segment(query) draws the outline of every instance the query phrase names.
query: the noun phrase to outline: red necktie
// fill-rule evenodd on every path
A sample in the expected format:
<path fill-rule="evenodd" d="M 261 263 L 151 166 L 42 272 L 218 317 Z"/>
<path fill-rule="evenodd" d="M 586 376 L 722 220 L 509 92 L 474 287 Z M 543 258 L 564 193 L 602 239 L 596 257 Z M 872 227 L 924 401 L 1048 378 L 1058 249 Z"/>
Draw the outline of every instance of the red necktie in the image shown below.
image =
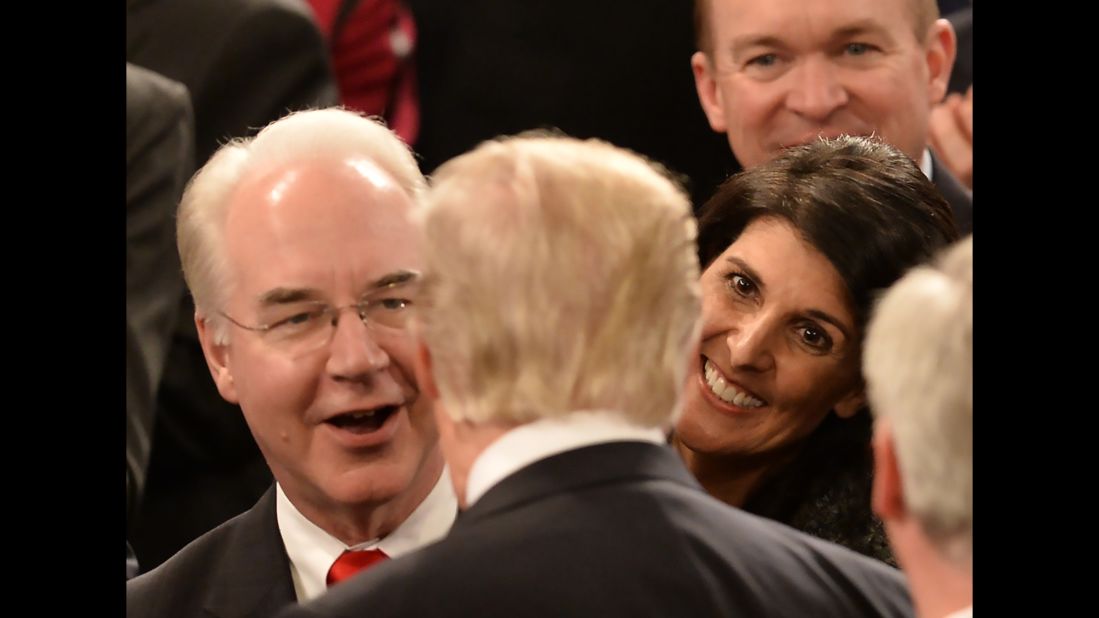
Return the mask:
<path fill-rule="evenodd" d="M 329 570 L 326 579 L 326 585 L 330 587 L 351 577 L 359 572 L 387 559 L 387 555 L 380 550 L 366 550 L 362 551 L 344 551 L 337 559 Z"/>

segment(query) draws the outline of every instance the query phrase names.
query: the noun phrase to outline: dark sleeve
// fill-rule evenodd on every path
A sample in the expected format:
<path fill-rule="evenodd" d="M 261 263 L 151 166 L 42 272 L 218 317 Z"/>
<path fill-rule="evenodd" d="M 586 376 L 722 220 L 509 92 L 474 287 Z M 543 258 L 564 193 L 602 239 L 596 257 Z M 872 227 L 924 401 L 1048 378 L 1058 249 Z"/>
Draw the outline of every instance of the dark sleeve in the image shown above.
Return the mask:
<path fill-rule="evenodd" d="M 137 344 L 128 320 L 126 326 L 126 489 L 127 534 L 133 520 L 142 494 L 149 458 L 153 427 L 154 412 L 152 392 L 145 369 L 146 364 L 145 356 Z"/>
<path fill-rule="evenodd" d="M 152 402 L 160 380 L 184 288 L 175 241 L 174 215 L 185 183 L 193 169 L 193 123 L 189 96 L 185 86 L 154 73 L 127 63 L 127 174 L 126 178 L 127 452 L 129 499 L 135 502 L 143 487 L 153 421 Z"/>

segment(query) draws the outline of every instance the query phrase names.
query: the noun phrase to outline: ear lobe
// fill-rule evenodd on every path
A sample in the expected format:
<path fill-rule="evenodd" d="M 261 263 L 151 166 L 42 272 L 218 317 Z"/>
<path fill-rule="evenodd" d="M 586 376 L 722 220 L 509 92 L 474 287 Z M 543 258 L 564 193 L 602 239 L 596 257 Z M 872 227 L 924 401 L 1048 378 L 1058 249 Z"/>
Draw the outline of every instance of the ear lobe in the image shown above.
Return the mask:
<path fill-rule="evenodd" d="M 725 133 L 727 128 L 724 112 L 723 96 L 717 82 L 711 61 L 704 51 L 696 51 L 691 58 L 691 65 L 695 80 L 696 89 L 700 103 L 712 129 L 718 133 Z"/>
<path fill-rule="evenodd" d="M 956 35 L 952 26 L 947 19 L 938 19 L 929 30 L 924 44 L 926 60 L 929 72 L 929 83 L 928 87 L 929 103 L 935 105 L 942 101 L 946 94 L 957 50 Z"/>
<path fill-rule="evenodd" d="M 239 403 L 232 372 L 229 366 L 227 345 L 216 343 L 214 339 L 213 326 L 196 311 L 195 316 L 195 324 L 201 346 L 209 369 L 221 396 L 227 401 L 234 403 Z"/>
<path fill-rule="evenodd" d="M 848 419 L 852 417 L 866 405 L 866 399 L 864 387 L 860 384 L 857 388 L 843 398 L 832 407 L 837 416 L 844 419 Z"/>
<path fill-rule="evenodd" d="M 895 521 L 904 517 L 906 510 L 901 479 L 890 428 L 886 421 L 880 419 L 876 424 L 873 440 L 874 470 L 872 489 L 872 509 L 884 521 Z"/>

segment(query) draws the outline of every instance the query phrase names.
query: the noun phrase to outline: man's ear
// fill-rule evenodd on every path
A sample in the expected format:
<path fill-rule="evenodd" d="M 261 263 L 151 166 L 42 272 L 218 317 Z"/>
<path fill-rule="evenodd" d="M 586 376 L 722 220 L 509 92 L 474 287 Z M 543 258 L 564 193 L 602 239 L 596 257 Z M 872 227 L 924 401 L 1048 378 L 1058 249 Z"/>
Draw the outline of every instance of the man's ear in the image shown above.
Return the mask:
<path fill-rule="evenodd" d="M 232 403 L 239 403 L 238 397 L 228 356 L 228 344 L 216 343 L 214 333 L 216 329 L 207 318 L 203 317 L 196 310 L 195 317 L 195 324 L 201 346 L 209 369 L 221 396 L 226 400 Z"/>
<path fill-rule="evenodd" d="M 417 338 L 415 344 L 416 348 L 413 365 L 414 373 L 420 392 L 425 394 L 436 402 L 440 399 L 440 394 L 437 383 L 433 374 L 433 361 L 430 351 L 423 339 Z"/>
<path fill-rule="evenodd" d="M 955 31 L 949 21 L 945 19 L 938 19 L 931 27 L 924 42 L 924 52 L 928 70 L 928 87 L 929 103 L 933 106 L 942 101 L 946 94 L 957 51 L 957 44 Z"/>
<path fill-rule="evenodd" d="M 696 51 L 691 58 L 691 65 L 695 80 L 696 89 L 700 103 L 712 129 L 716 132 L 724 134 L 727 130 L 722 93 L 717 83 L 715 70 L 712 63 L 704 51 Z"/>
<path fill-rule="evenodd" d="M 895 521 L 904 517 L 906 513 L 902 482 L 890 427 L 887 421 L 880 419 L 876 422 L 873 439 L 874 471 L 872 490 L 872 508 L 882 521 Z"/>

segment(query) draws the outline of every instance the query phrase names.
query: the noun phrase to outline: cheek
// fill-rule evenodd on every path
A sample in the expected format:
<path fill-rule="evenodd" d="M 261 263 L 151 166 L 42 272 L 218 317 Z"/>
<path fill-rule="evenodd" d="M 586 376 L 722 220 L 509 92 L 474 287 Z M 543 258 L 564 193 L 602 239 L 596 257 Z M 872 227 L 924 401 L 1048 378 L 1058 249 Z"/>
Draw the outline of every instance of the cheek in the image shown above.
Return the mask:
<path fill-rule="evenodd" d="M 903 126 L 914 124 L 914 117 L 919 117 L 921 109 L 926 108 L 926 91 L 907 75 L 901 75 L 896 72 L 891 72 L 887 75 L 873 74 L 862 75 L 853 88 L 859 97 L 871 110 L 879 124 L 891 124 Z"/>
<path fill-rule="evenodd" d="M 316 365 L 320 362 L 309 359 L 286 359 L 266 354 L 241 354 L 236 359 L 233 375 L 241 405 L 246 411 L 263 411 L 264 420 L 282 418 L 286 415 L 275 413 L 281 410 L 304 411 L 310 406 L 316 394 L 316 387 L 323 368 Z"/>
<path fill-rule="evenodd" d="M 734 306 L 723 298 L 726 289 L 718 277 L 707 274 L 701 280 L 702 295 L 701 304 L 701 329 L 700 338 L 703 343 L 709 343 L 710 339 L 726 331 L 730 328 L 735 317 Z"/>
<path fill-rule="evenodd" d="M 768 90 L 767 85 L 757 84 L 742 84 L 733 82 L 726 85 L 723 90 L 723 104 L 726 115 L 726 120 L 731 130 L 735 130 L 739 134 L 743 134 L 757 132 L 760 124 L 766 115 L 774 97 Z"/>
<path fill-rule="evenodd" d="M 693 385 L 689 384 L 685 398 L 683 411 L 674 429 L 681 439 L 691 447 L 712 446 L 716 430 L 712 421 L 708 422 L 706 418 L 706 409 L 707 403 L 703 400 L 701 395 Z"/>
<path fill-rule="evenodd" d="M 389 373 L 407 396 L 415 395 L 420 392 L 416 379 L 414 359 L 415 355 L 415 345 L 412 336 L 402 337 L 396 337 L 379 343 L 389 358 L 390 363 Z"/>
<path fill-rule="evenodd" d="M 852 370 L 845 365 L 814 366 L 815 363 L 803 363 L 794 370 L 788 370 L 784 380 L 779 380 L 778 389 L 789 395 L 783 403 L 794 423 L 801 427 L 803 432 L 807 433 L 818 426 L 852 384 Z M 821 361 L 821 359 L 809 359 L 813 361 Z"/>

